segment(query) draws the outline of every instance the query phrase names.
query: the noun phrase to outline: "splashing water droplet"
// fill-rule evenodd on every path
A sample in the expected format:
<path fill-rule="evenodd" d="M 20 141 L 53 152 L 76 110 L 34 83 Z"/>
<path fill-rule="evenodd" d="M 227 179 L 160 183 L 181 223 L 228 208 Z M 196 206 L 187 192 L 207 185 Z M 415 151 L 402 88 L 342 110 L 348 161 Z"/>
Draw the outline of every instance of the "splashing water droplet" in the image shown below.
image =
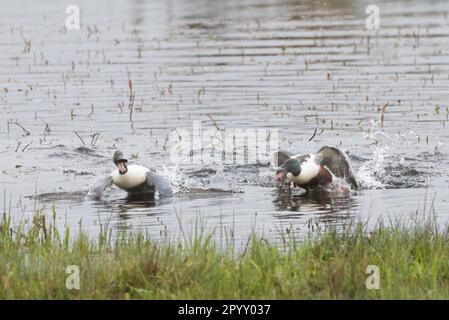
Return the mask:
<path fill-rule="evenodd" d="M 367 162 L 360 167 L 356 175 L 362 186 L 362 187 L 371 189 L 378 188 L 384 188 L 385 186 L 382 182 L 377 179 L 384 174 L 385 170 L 384 166 L 386 157 L 390 148 L 387 146 L 382 147 L 378 145 L 373 153 L 373 159 Z"/>
<path fill-rule="evenodd" d="M 224 175 L 223 168 L 219 167 L 221 168 L 217 168 L 216 173 L 216 174 L 210 177 L 209 185 L 207 187 L 211 189 L 216 189 L 226 191 L 232 191 L 232 187 L 228 184 Z"/>

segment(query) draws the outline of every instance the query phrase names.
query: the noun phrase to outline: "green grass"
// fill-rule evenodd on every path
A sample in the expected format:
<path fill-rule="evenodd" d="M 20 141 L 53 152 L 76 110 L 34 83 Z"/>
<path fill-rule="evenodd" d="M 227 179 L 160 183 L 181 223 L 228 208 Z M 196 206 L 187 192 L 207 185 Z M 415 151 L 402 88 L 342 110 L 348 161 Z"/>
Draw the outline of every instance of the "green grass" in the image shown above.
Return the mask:
<path fill-rule="evenodd" d="M 97 239 L 90 239 L 82 232 L 71 240 L 67 230 L 60 232 L 39 210 L 31 221 L 13 227 L 7 214 L 3 214 L 0 225 L 0 299 L 204 299 L 406 299 L 449 298 L 449 233 L 445 230 L 439 230 L 432 218 L 404 225 L 392 223 L 387 227 L 380 223 L 372 230 L 368 232 L 361 223 L 356 223 L 338 231 L 334 228 L 328 228 L 304 242 L 299 242 L 292 238 L 285 239 L 283 243 L 270 243 L 253 234 L 247 248 L 238 252 L 231 250 L 225 251 L 217 247 L 212 234 L 194 233 L 187 242 L 170 241 L 154 242 L 142 234 L 129 234 L 118 239 L 111 238 L 110 233 L 103 231 Z M 365 287 L 367 265 L 378 265 L 380 272 L 380 290 L 370 290 Z M 67 276 L 66 269 L 68 265 L 77 265 L 80 270 L 80 290 L 68 290 L 65 285 Z"/>

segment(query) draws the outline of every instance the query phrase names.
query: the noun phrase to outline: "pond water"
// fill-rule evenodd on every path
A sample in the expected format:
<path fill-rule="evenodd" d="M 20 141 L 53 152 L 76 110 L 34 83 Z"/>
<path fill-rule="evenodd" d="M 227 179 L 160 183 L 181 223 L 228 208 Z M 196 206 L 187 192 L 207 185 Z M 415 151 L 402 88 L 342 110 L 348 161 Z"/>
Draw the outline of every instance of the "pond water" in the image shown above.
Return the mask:
<path fill-rule="evenodd" d="M 350 218 L 371 219 L 407 216 L 433 209 L 443 225 L 448 219 L 449 170 L 448 146 L 449 140 L 449 5 L 440 1 L 378 1 L 380 30 L 368 30 L 365 25 L 367 1 L 284 1 L 280 0 L 222 1 L 191 0 L 139 1 L 17 1 L 4 3 L 0 12 L 0 181 L 3 194 L 0 204 L 17 220 L 31 215 L 36 206 L 51 214 L 52 205 L 56 208 L 59 224 L 77 230 L 80 222 L 90 234 L 98 233 L 100 224 L 107 222 L 115 231 L 142 228 L 154 237 L 191 229 L 199 220 L 208 228 L 226 232 L 239 241 L 245 241 L 253 229 L 269 238 L 278 238 L 280 230 L 290 229 L 299 234 L 307 233 L 311 223 L 341 223 Z M 288 191 L 278 189 L 273 181 L 274 169 L 267 163 L 227 164 L 222 166 L 208 163 L 176 163 L 170 156 L 173 132 L 193 130 L 198 124 L 204 130 L 262 129 L 277 138 L 279 148 L 302 154 L 314 152 L 324 145 L 336 146 L 347 152 L 363 188 L 349 193 Z M 119 147 L 131 162 L 157 169 L 168 177 L 177 192 L 172 198 L 146 202 L 128 201 L 123 191 L 113 188 L 100 200 L 86 199 L 85 194 L 96 178 L 113 170 L 112 154 Z M 70 4 L 80 6 L 81 30 L 67 30 L 65 7 Z M 129 109 L 130 81 L 134 95 L 132 114 Z"/>

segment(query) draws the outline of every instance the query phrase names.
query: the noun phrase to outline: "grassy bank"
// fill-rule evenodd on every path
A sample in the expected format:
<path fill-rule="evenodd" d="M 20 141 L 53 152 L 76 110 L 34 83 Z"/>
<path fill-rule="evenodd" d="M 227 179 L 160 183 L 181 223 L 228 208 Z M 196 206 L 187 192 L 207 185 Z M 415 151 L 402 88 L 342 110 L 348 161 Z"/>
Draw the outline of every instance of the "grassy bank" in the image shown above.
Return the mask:
<path fill-rule="evenodd" d="M 71 241 L 67 231 L 60 234 L 54 225 L 46 220 L 45 216 L 38 212 L 29 224 L 13 228 L 7 215 L 3 214 L 0 226 L 0 299 L 99 299 L 185 299 L 189 298 L 216 299 L 266 299 L 315 299 L 328 298 L 332 299 L 449 298 L 449 233 L 437 229 L 431 220 L 405 227 L 398 224 L 387 227 L 380 225 L 370 232 L 365 232 L 361 223 L 338 233 L 332 228 L 322 232 L 319 236 L 300 244 L 290 238 L 282 246 L 271 244 L 253 235 L 246 250 L 233 254 L 216 248 L 210 236 L 196 236 L 183 246 L 172 241 L 158 244 L 141 235 L 133 235 L 112 241 L 107 232 L 103 232 L 98 239 L 90 239 L 83 233 Z M 380 290 L 370 290 L 365 287 L 367 265 L 378 265 L 380 273 Z M 67 290 L 66 285 L 66 267 L 74 264 L 80 269 L 80 290 Z"/>

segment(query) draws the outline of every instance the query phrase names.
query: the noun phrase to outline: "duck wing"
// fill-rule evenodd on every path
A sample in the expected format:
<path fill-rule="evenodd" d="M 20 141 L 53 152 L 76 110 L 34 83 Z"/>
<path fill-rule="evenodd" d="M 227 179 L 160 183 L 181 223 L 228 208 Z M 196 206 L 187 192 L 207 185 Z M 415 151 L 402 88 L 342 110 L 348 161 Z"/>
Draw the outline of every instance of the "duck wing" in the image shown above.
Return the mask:
<path fill-rule="evenodd" d="M 275 166 L 279 166 L 283 164 L 286 160 L 293 156 L 293 153 L 292 153 L 285 151 L 279 150 L 281 151 L 274 152 L 273 157 L 273 162 Z"/>
<path fill-rule="evenodd" d="M 316 162 L 321 165 L 325 166 L 337 177 L 346 179 L 354 188 L 359 188 L 359 184 L 349 165 L 347 158 L 343 152 L 338 149 L 333 147 L 329 147 L 325 146 L 320 149 L 316 154 Z"/>
<path fill-rule="evenodd" d="M 148 184 L 156 189 L 160 195 L 164 196 L 173 194 L 173 192 L 172 188 L 170 184 L 166 178 L 160 175 L 150 171 L 146 171 L 147 180 L 147 184 Z"/>
<path fill-rule="evenodd" d="M 100 197 L 103 191 L 108 187 L 112 185 L 112 175 L 108 175 L 100 178 L 96 181 L 94 183 L 90 188 L 88 193 L 88 197 L 89 196 L 97 198 Z"/>

